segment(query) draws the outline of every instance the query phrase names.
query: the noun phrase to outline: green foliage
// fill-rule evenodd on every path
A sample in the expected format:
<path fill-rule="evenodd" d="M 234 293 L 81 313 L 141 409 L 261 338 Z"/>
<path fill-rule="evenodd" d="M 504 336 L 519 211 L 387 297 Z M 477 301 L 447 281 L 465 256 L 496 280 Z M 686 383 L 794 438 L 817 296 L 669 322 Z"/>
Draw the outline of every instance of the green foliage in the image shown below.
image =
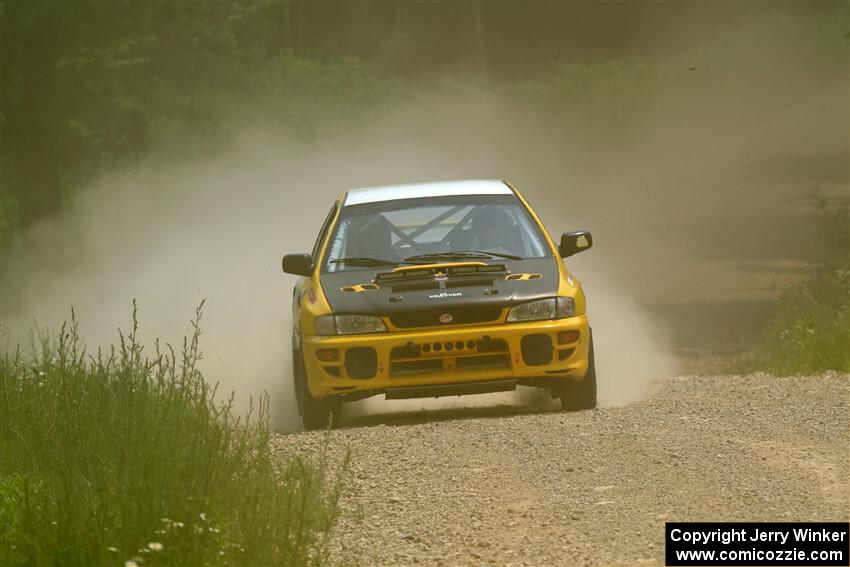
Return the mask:
<path fill-rule="evenodd" d="M 0 185 L 0 254 L 1 256 L 10 244 L 12 239 L 17 232 L 18 226 L 17 201 L 10 191 L 6 188 Z M 3 269 L 4 258 L 0 257 L 0 270 Z"/>
<path fill-rule="evenodd" d="M 60 211 L 70 195 L 106 171 L 136 163 L 154 150 L 183 159 L 226 143 L 235 126 L 257 121 L 308 138 L 368 120 L 392 98 L 408 98 L 436 78 L 458 76 L 511 92 L 519 106 L 543 110 L 553 121 L 580 136 L 599 136 L 611 141 L 629 137 L 674 101 L 729 92 L 763 106 L 760 86 L 783 90 L 790 71 L 808 70 L 844 77 L 846 5 L 730 7 L 712 14 L 704 28 L 671 56 L 641 48 L 641 34 L 653 33 L 651 22 L 673 22 L 704 15 L 697 5 L 676 8 L 644 2 L 615 10 L 592 3 L 561 2 L 531 8 L 524 3 L 467 2 L 449 6 L 442 3 L 393 1 L 323 2 L 290 1 L 144 2 L 79 0 L 75 2 L 0 2 L 0 178 L 16 199 L 21 226 Z M 743 73 L 704 69 L 707 52 L 717 60 L 737 63 Z"/>
<path fill-rule="evenodd" d="M 0 15 L 0 68 L 4 84 L 0 91 L 0 171 L 10 192 L 18 196 L 19 216 L 25 225 L 61 209 L 75 192 L 105 171 L 136 163 L 155 149 L 184 158 L 225 145 L 238 127 L 258 120 L 306 138 L 368 119 L 368 111 L 380 105 L 395 88 L 395 81 L 379 75 L 380 63 L 343 56 L 307 57 L 292 50 L 282 38 L 282 4 L 265 2 L 83 3 L 11 3 Z"/>
<path fill-rule="evenodd" d="M 0 565 L 119 564 L 129 560 L 146 565 L 318 565 L 327 561 L 326 542 L 335 519 L 348 460 L 332 470 L 324 451 L 312 460 L 293 459 L 282 463 L 271 451 L 266 416 L 267 400 L 263 400 L 254 419 L 234 419 L 230 404 L 216 403 L 213 388 L 206 384 L 196 366 L 202 355 L 199 349 L 199 307 L 191 339 L 185 339 L 179 355 L 171 347 L 157 348 L 153 358 L 144 357 L 136 338 L 135 311 L 133 332 L 120 336 L 119 348 L 89 358 L 78 337 L 76 322 L 63 328 L 55 340 L 42 339 L 31 357 L 8 354 L 0 362 Z"/>
<path fill-rule="evenodd" d="M 273 124 L 287 125 L 288 129 L 306 139 L 321 134 L 329 134 L 351 126 L 365 123 L 372 112 L 402 93 L 403 87 L 399 80 L 381 75 L 376 65 L 349 58 L 321 61 L 306 59 L 289 55 L 277 58 L 249 77 L 249 90 L 255 94 L 248 104 L 243 103 L 234 107 L 250 121 L 252 116 L 260 115 Z"/>
<path fill-rule="evenodd" d="M 767 327 L 757 362 L 761 368 L 774 373 L 785 375 L 832 370 L 850 371 L 850 212 L 847 200 L 834 205 L 817 192 L 814 196 L 817 216 L 815 245 L 811 260 L 814 275 L 799 288 L 786 294 L 780 299 L 778 311 Z"/>
<path fill-rule="evenodd" d="M 659 80 L 659 70 L 656 63 L 635 57 L 600 56 L 584 63 L 565 63 L 554 66 L 551 73 L 544 78 L 518 83 L 508 88 L 520 104 L 531 104 L 559 121 L 565 129 L 615 140 L 625 139 L 653 117 L 650 113 Z"/>

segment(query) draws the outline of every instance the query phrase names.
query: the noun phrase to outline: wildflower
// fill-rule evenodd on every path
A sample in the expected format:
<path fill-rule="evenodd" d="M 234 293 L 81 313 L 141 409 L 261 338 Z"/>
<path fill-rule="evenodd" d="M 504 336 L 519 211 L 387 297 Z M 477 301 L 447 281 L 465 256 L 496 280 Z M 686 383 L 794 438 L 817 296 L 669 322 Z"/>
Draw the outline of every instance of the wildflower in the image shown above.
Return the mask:
<path fill-rule="evenodd" d="M 147 544 L 148 549 L 152 550 L 153 551 L 160 551 L 163 549 L 163 545 L 161 543 L 157 542 L 151 542 Z"/>
<path fill-rule="evenodd" d="M 200 519 L 205 522 L 207 521 L 207 514 L 203 512 L 202 511 L 199 515 Z"/>
<path fill-rule="evenodd" d="M 45 372 L 43 371 L 38 371 L 38 375 L 43 377 L 44 375 L 45 377 Z"/>
<path fill-rule="evenodd" d="M 127 560 L 124 565 L 124 567 L 139 567 L 137 562 L 132 560 Z"/>
<path fill-rule="evenodd" d="M 117 553 L 118 551 L 118 549 L 114 547 L 110 546 L 106 548 L 108 549 L 107 550 L 113 553 Z"/>

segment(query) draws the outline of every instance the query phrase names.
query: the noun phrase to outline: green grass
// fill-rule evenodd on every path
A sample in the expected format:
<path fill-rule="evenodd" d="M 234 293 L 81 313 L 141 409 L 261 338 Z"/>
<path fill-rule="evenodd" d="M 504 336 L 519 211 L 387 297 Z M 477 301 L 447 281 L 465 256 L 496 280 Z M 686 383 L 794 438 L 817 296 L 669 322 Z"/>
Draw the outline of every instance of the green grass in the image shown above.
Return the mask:
<path fill-rule="evenodd" d="M 806 373 L 817 373 L 832 370 L 850 372 L 850 311 L 847 298 L 841 301 L 839 296 L 817 298 L 809 289 L 803 288 L 799 293 L 786 296 L 782 303 L 786 305 L 793 301 L 799 302 L 789 311 L 780 311 L 770 323 L 766 331 L 759 358 L 762 368 L 774 374 L 787 375 Z"/>
<path fill-rule="evenodd" d="M 75 318 L 55 338 L 38 340 L 32 354 L 6 353 L 0 361 L 0 565 L 119 565 L 131 560 L 140 565 L 320 565 L 326 563 L 328 537 L 338 513 L 338 502 L 348 467 L 347 459 L 332 467 L 324 451 L 309 460 L 294 458 L 282 463 L 270 450 L 265 398 L 251 417 L 234 418 L 230 404 L 217 403 L 214 391 L 198 372 L 200 306 L 193 321 L 194 333 L 176 354 L 170 346 L 157 346 L 152 356 L 146 358 L 136 337 L 137 323 L 134 305 L 132 333 L 120 335 L 119 346 L 89 357 L 81 343 Z"/>
<path fill-rule="evenodd" d="M 754 362 L 757 368 L 779 375 L 832 371 L 850 372 L 850 215 L 847 200 L 832 204 L 815 190 L 814 196 L 817 220 L 813 251 L 810 258 L 813 274 L 804 284 L 781 297 L 775 315 L 767 326 L 760 349 L 756 354 Z"/>

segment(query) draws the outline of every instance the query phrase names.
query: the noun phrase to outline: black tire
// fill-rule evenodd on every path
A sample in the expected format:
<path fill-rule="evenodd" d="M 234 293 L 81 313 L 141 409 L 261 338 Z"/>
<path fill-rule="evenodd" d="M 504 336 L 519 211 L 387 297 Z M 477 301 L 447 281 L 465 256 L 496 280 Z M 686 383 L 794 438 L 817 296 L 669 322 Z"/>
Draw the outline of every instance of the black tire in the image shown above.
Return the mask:
<path fill-rule="evenodd" d="M 591 333 L 590 340 L 588 368 L 583 379 L 576 381 L 571 379 L 565 380 L 562 386 L 560 398 L 562 407 L 565 411 L 577 411 L 596 408 L 597 402 L 597 387 L 593 341 Z"/>
<path fill-rule="evenodd" d="M 318 399 L 313 398 L 307 385 L 307 376 L 302 356 L 300 351 L 293 351 L 293 380 L 298 410 L 305 429 L 310 430 L 324 429 L 338 424 L 341 413 L 341 403 L 337 398 L 333 397 Z"/>

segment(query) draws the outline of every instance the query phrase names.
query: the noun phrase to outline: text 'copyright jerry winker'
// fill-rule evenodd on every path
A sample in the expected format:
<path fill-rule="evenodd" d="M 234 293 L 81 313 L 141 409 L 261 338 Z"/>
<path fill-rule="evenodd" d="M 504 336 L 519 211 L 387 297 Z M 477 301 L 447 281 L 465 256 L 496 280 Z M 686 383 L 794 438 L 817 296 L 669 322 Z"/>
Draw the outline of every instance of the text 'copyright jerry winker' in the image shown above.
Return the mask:
<path fill-rule="evenodd" d="M 754 565 L 765 566 L 769 565 L 850 566 L 850 524 L 846 523 L 667 523 L 665 531 L 665 563 L 670 566 L 733 565 L 745 566 Z"/>

